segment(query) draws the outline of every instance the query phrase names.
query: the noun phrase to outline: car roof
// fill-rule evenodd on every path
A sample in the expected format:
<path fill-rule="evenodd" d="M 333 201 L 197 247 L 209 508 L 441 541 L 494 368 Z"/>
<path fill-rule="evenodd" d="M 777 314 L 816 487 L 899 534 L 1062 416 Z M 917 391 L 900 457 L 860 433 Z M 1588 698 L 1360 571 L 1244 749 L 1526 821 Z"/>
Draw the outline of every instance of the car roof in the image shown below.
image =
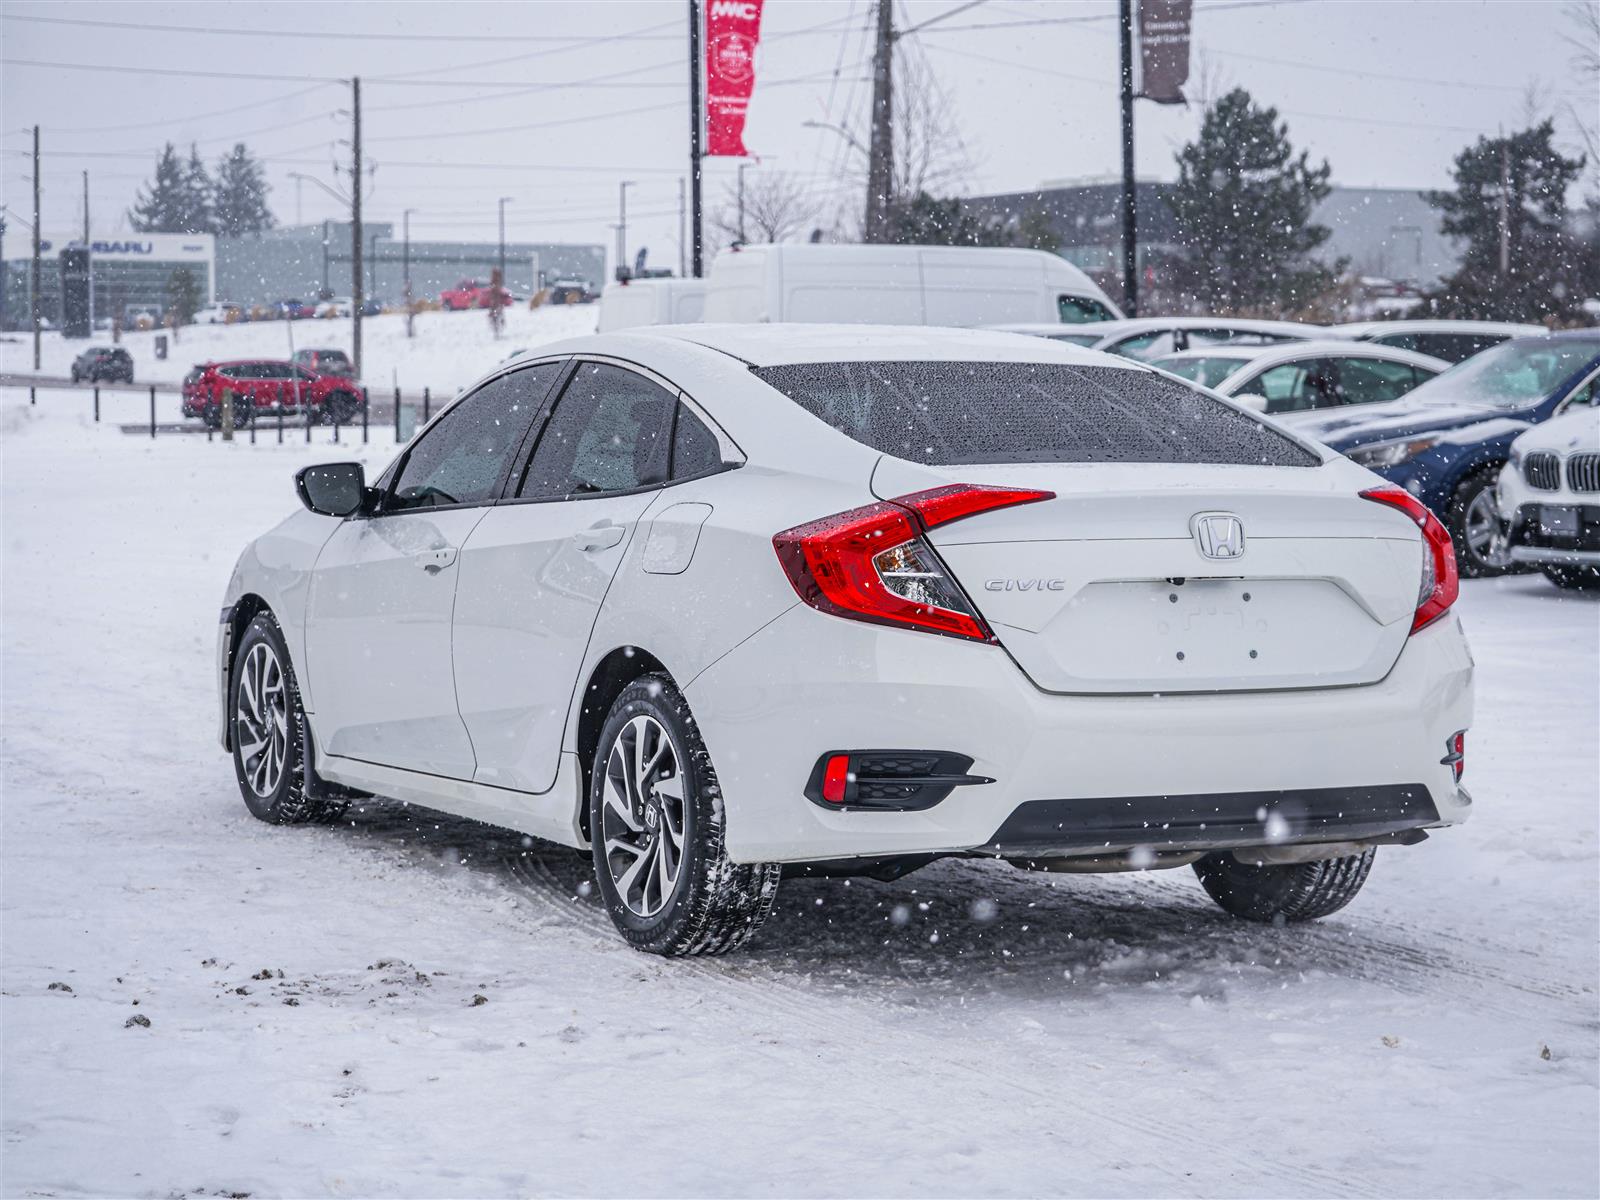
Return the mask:
<path fill-rule="evenodd" d="M 1143 332 L 1183 329 L 1229 328 L 1255 332 L 1277 332 L 1309 337 L 1315 335 L 1330 336 L 1329 327 L 1300 322 L 1219 316 L 1172 316 L 1162 317 L 1129 318 L 1094 323 L 1094 329 L 1102 331 L 1104 338 L 1123 337 Z"/>
<path fill-rule="evenodd" d="M 1323 338 L 1261 346 L 1241 346 L 1226 344 L 1198 348 L 1162 356 L 1152 362 L 1157 366 L 1165 362 L 1213 358 L 1225 358 L 1248 362 L 1263 360 L 1287 361 L 1303 357 L 1335 354 L 1345 357 L 1357 357 L 1396 362 L 1442 371 L 1451 365 L 1443 360 L 1415 351 L 1343 339 Z"/>
<path fill-rule="evenodd" d="M 1027 322 L 989 325 L 978 327 L 989 331 L 1017 333 L 1045 337 L 1064 335 L 1099 337 L 1103 326 L 1122 323 L 1113 321 L 1068 323 L 1059 322 Z"/>
<path fill-rule="evenodd" d="M 614 345 L 620 350 L 648 348 L 649 343 L 665 340 L 698 345 L 758 367 L 820 362 L 878 361 L 970 361 L 1061 362 L 1139 370 L 1140 364 L 1051 339 L 998 331 L 917 326 L 742 323 L 649 326 L 576 339 L 540 349 L 553 353 L 605 353 Z"/>
<path fill-rule="evenodd" d="M 1406 332 L 1427 333 L 1479 333 L 1502 334 L 1509 337 L 1541 335 L 1548 331 L 1537 325 L 1518 323 L 1456 319 L 1398 319 L 1348 323 L 1332 327 L 1347 336 L 1359 338 Z"/>

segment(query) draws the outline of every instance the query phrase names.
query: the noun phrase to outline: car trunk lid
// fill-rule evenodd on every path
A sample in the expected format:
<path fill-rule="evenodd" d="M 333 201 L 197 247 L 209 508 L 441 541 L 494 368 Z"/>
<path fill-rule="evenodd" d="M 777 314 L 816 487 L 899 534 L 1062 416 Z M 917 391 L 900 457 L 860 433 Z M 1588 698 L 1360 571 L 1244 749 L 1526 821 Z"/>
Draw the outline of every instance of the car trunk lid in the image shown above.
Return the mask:
<path fill-rule="evenodd" d="M 1342 470 L 1185 464 L 1026 464 L 927 468 L 884 457 L 873 476 L 873 491 L 884 499 L 954 482 L 1050 489 L 1051 500 L 985 513 L 932 529 L 927 537 L 1012 657 L 1038 687 L 1049 692 L 1133 694 L 1238 691 L 1361 685 L 1383 679 L 1404 647 L 1416 606 L 1422 566 L 1421 538 L 1385 508 L 1361 499 Z"/>

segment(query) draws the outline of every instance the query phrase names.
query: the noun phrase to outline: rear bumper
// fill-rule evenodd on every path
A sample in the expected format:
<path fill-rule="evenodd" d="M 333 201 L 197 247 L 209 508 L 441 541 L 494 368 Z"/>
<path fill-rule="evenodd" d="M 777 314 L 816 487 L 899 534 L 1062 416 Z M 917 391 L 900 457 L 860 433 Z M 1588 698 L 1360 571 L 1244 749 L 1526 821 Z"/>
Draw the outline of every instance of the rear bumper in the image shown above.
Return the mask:
<path fill-rule="evenodd" d="M 1456 823 L 1471 803 L 1442 762 L 1450 735 L 1471 725 L 1473 662 L 1454 614 L 1411 637 L 1388 677 L 1372 685 L 1311 690 L 1187 695 L 1052 695 L 1037 690 L 1001 648 L 844 621 L 798 605 L 692 680 L 685 691 L 716 766 L 727 813 L 727 847 L 735 860 L 788 862 L 967 851 L 995 853 L 1015 838 L 1032 853 L 1142 847 L 1173 849 L 1337 840 Z M 961 788 L 930 809 L 915 812 L 829 811 L 808 800 L 803 791 L 819 754 L 850 747 L 928 747 L 973 756 L 971 771 L 995 782 Z"/>

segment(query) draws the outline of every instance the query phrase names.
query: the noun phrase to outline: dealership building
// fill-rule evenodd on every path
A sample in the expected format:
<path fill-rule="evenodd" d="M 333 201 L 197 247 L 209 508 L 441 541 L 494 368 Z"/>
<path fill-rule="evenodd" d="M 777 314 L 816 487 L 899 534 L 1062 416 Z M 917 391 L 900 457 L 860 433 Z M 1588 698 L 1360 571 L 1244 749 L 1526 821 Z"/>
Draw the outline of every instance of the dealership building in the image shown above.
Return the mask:
<path fill-rule="evenodd" d="M 288 298 L 307 300 L 322 294 L 352 295 L 352 228 L 349 222 L 329 221 L 285 227 L 243 237 L 218 240 L 216 298 L 251 306 Z M 408 268 L 414 298 L 434 297 L 466 278 L 487 282 L 500 260 L 499 242 L 443 242 L 403 238 L 403 230 L 387 222 L 365 222 L 363 228 L 363 294 L 394 305 L 403 301 Z M 559 279 L 582 279 L 597 291 L 604 280 L 606 252 L 602 245 L 508 241 L 505 245 L 505 285 L 515 292 L 532 292 Z"/>
<path fill-rule="evenodd" d="M 160 313 L 168 307 L 172 276 L 181 269 L 189 271 L 202 304 L 209 303 L 215 293 L 217 241 L 211 234 L 194 235 L 126 233 L 94 236 L 88 241 L 92 313 L 96 319 L 108 318 L 118 309 L 126 316 L 141 309 Z M 5 260 L 0 265 L 0 329 L 27 329 L 32 284 L 30 239 L 18 247 L 8 246 Z M 62 317 L 60 252 L 85 247 L 82 237 L 46 235 L 41 242 L 40 313 L 53 326 L 60 326 Z"/>
<path fill-rule="evenodd" d="M 347 296 L 352 293 L 352 240 L 350 222 L 329 221 L 276 229 L 238 238 L 217 238 L 212 235 L 121 234 L 92 237 L 89 244 L 93 317 L 100 322 L 119 310 L 126 320 L 139 311 L 162 313 L 169 307 L 172 275 L 181 268 L 191 271 L 202 305 L 225 300 L 249 306 L 290 298 L 309 302 L 324 294 Z M 407 269 L 415 298 L 434 297 L 466 278 L 487 282 L 500 260 L 499 242 L 405 241 L 392 223 L 366 223 L 363 230 L 363 294 L 394 305 L 403 301 Z M 598 244 L 563 244 L 518 241 L 505 243 L 506 286 L 516 292 L 530 292 L 559 280 L 577 279 L 598 291 L 605 278 L 606 248 Z M 8 239 L 0 269 L 0 329 L 26 329 L 30 310 L 32 247 L 26 238 L 18 245 Z M 63 323 L 60 252 L 84 246 L 81 237 L 46 237 L 41 248 L 40 314 L 54 327 Z"/>

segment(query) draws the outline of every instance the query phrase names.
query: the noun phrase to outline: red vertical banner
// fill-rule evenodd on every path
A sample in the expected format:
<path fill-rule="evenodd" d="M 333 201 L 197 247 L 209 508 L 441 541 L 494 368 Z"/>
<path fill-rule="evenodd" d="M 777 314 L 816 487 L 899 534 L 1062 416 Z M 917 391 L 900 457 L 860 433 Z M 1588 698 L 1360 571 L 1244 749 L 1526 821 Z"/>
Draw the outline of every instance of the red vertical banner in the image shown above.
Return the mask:
<path fill-rule="evenodd" d="M 754 86 L 755 53 L 759 42 L 762 0 L 707 0 L 705 27 L 706 130 L 705 156 L 745 157 L 748 153 L 743 145 L 743 132 L 749 102 Z"/>

